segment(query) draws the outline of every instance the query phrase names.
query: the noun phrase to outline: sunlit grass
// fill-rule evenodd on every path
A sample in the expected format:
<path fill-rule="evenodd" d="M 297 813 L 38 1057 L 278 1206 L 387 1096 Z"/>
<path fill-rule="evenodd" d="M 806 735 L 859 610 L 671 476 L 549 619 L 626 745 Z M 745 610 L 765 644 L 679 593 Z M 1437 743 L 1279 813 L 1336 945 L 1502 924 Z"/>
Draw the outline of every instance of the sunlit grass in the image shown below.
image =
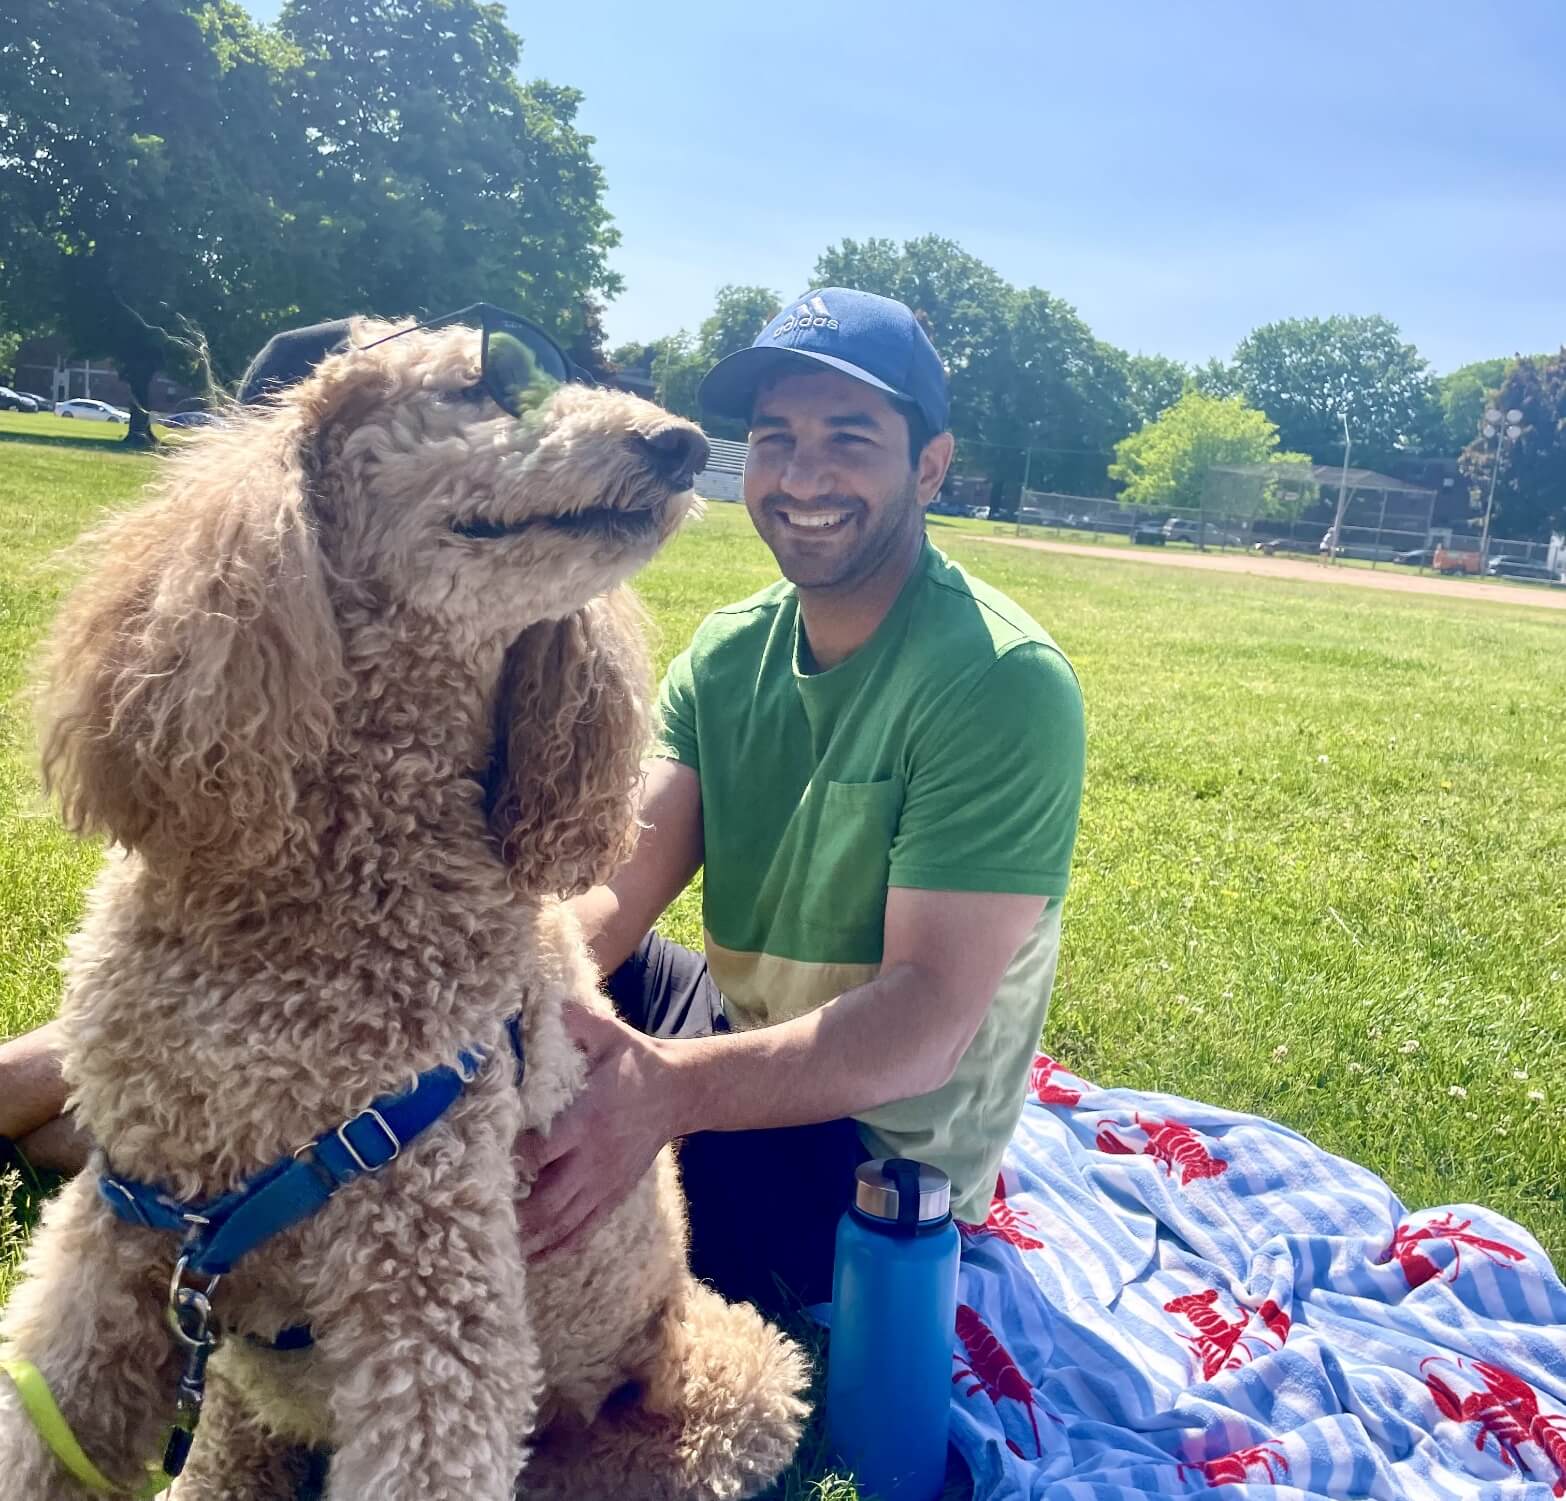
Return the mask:
<path fill-rule="evenodd" d="M 1566 1245 L 1566 693 L 1561 624 L 1547 611 L 1180 570 L 990 546 L 979 537 L 1007 526 L 934 521 L 932 534 L 961 561 L 1012 595 L 1051 630 L 1076 664 L 1089 705 L 1089 776 L 1060 977 L 1044 1044 L 1078 1071 L 1103 1083 L 1162 1089 L 1269 1115 L 1383 1174 L 1412 1206 L 1476 1200 L 1523 1222 L 1560 1262 Z M 4 441 L 26 418 L 0 418 L 0 522 L 10 543 L 0 566 L 0 688 L 8 705 L 60 589 L 59 577 L 36 566 L 106 508 L 132 496 L 152 461 L 108 447 Z M 56 960 L 97 860 L 39 813 L 22 715 L 9 706 L 0 727 L 0 1034 L 42 1021 L 57 1001 Z M 774 569 L 738 506 L 715 504 L 641 579 L 666 663 L 710 609 L 770 583 Z M 784 1488 L 791 1501 L 851 1501 L 852 1490 L 822 1478 L 818 1433 Z M 681 942 L 700 942 L 699 884 L 670 909 L 661 926 Z M 9 1243 L 0 1195 L 0 1248 Z"/>

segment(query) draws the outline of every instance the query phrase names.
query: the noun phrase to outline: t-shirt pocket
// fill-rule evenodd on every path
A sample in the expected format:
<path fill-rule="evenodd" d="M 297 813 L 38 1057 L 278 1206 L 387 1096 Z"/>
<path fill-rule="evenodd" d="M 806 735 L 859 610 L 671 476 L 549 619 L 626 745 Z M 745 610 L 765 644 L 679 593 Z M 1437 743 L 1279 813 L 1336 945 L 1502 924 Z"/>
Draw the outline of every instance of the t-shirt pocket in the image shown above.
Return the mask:
<path fill-rule="evenodd" d="M 798 906 L 799 921 L 811 929 L 859 939 L 859 946 L 873 946 L 878 953 L 884 919 L 891 849 L 898 827 L 905 792 L 901 777 L 866 783 L 828 782 L 824 788 L 816 836 L 808 857 L 807 876 Z"/>

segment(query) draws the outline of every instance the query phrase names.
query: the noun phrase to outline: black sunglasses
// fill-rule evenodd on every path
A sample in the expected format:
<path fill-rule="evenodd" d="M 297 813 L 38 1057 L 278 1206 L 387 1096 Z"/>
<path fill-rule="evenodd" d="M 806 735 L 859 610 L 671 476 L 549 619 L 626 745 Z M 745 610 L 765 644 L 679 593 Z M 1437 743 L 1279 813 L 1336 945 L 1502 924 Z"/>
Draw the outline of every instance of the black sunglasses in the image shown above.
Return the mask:
<path fill-rule="evenodd" d="M 366 350 L 409 333 L 463 323 L 478 323 L 482 331 L 480 382 L 469 390 L 471 394 L 486 393 L 510 414 L 519 417 L 556 386 L 573 382 L 593 385 L 591 377 L 572 362 L 554 339 L 531 320 L 481 301 L 357 347 Z"/>

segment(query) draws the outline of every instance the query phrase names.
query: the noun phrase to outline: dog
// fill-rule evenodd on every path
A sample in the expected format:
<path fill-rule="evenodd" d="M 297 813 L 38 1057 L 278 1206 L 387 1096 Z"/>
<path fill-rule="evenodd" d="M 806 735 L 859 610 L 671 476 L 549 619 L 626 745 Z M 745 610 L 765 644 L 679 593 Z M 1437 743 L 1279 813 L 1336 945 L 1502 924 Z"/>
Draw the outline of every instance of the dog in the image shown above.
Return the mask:
<path fill-rule="evenodd" d="M 95 565 L 66 601 L 51 642 L 41 703 L 42 771 L 69 827 L 115 845 L 68 951 L 63 1012 L 71 1103 L 104 1160 L 48 1205 L 0 1327 L 0 1352 L 37 1367 L 91 1463 L 130 1493 L 163 1448 L 190 1350 L 167 1325 L 210 1307 L 213 1397 L 174 1495 L 185 1501 L 289 1496 L 302 1446 L 329 1448 L 328 1501 L 497 1501 L 526 1496 L 744 1497 L 768 1485 L 791 1459 L 806 1412 L 802 1353 L 747 1305 L 729 1305 L 688 1276 L 677 1174 L 669 1152 L 582 1250 L 524 1264 L 517 1237 L 529 1205 L 510 1150 L 520 1130 L 543 1131 L 583 1085 L 584 1066 L 561 1021 L 566 1005 L 608 1006 L 566 899 L 605 879 L 630 850 L 651 695 L 642 619 L 625 583 L 679 526 L 706 447 L 698 429 L 631 395 L 565 385 L 516 418 L 480 393 L 480 336 L 465 326 L 397 333 L 399 326 L 356 320 L 351 345 L 263 407 L 188 443 L 149 502 L 106 526 Z M 126 1183 L 154 1185 L 168 1203 L 204 1203 L 299 1160 L 323 1162 L 333 1127 L 359 1156 L 379 1135 L 368 1108 L 432 1074 L 461 1086 L 444 1115 L 302 1219 L 240 1258 L 215 1287 L 176 1265 L 179 1239 L 107 1202 Z M 75 1501 L 89 1494 L 45 1445 L 10 1382 L 0 1379 L 0 1466 L 7 1497 Z"/>

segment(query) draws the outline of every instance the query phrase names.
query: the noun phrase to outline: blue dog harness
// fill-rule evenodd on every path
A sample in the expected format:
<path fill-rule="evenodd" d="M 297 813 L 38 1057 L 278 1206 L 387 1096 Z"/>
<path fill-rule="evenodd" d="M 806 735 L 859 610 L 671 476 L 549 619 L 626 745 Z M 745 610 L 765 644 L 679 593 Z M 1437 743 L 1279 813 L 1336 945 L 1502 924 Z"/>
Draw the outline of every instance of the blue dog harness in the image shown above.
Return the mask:
<path fill-rule="evenodd" d="M 210 1278 L 227 1274 L 239 1260 L 270 1239 L 317 1213 L 335 1193 L 356 1179 L 385 1167 L 453 1105 L 487 1058 L 484 1049 L 460 1052 L 457 1067 L 437 1066 L 420 1075 L 410 1090 L 376 1098 L 367 1108 L 256 1174 L 232 1191 L 207 1200 L 180 1200 L 158 1186 L 100 1171 L 97 1187 L 101 1197 L 119 1219 L 137 1226 L 184 1234 L 181 1255 L 187 1272 Z"/>
<path fill-rule="evenodd" d="M 245 1256 L 279 1234 L 313 1216 L 343 1187 L 388 1165 L 450 1109 L 489 1058 L 489 1049 L 461 1050 L 455 1067 L 441 1064 L 420 1074 L 410 1089 L 376 1098 L 364 1109 L 226 1193 L 206 1200 L 182 1200 L 156 1185 L 112 1174 L 100 1156 L 98 1195 L 119 1219 L 135 1226 L 180 1234 L 183 1238 L 170 1289 L 169 1315 L 174 1337 L 186 1351 L 175 1418 L 162 1466 L 165 1477 L 178 1476 L 188 1454 L 204 1396 L 206 1363 L 219 1337 L 211 1322 L 211 1299 L 219 1281 Z M 516 1062 L 515 1083 L 520 1086 L 526 1069 L 520 1017 L 511 1017 L 505 1024 Z M 271 1344 L 276 1349 L 301 1349 L 312 1343 L 308 1325 L 285 1329 Z M 191 1276 L 207 1279 L 204 1289 L 186 1285 Z"/>

